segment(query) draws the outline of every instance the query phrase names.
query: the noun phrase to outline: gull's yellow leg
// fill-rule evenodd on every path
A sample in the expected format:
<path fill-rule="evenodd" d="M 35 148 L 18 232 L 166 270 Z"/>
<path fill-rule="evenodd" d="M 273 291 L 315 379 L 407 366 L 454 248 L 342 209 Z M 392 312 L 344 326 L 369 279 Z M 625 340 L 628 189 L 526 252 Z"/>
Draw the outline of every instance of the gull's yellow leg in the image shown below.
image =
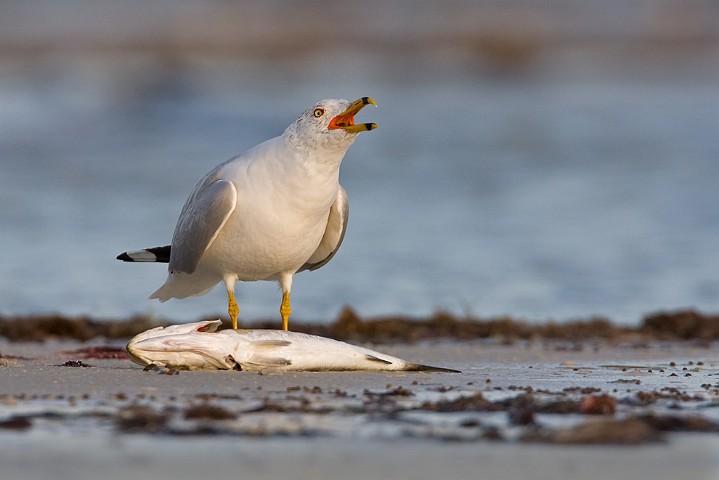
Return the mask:
<path fill-rule="evenodd" d="M 290 296 L 289 292 L 284 292 L 283 295 L 280 310 L 281 315 L 283 323 L 283 330 L 288 331 L 288 323 L 289 317 L 291 313 Z"/>
<path fill-rule="evenodd" d="M 239 313 L 239 309 L 238 305 L 235 300 L 234 292 L 228 289 L 228 313 L 232 321 L 233 329 L 238 330 L 238 324 L 237 317 Z"/>

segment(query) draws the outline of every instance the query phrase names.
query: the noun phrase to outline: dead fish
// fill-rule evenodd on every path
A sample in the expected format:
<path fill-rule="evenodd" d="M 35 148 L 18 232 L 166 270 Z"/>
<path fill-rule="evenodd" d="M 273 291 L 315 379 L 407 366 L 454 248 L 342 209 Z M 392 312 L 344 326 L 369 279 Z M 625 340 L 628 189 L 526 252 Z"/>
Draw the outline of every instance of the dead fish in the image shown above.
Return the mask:
<path fill-rule="evenodd" d="M 209 369 L 255 371 L 411 371 L 460 373 L 456 370 L 413 363 L 383 353 L 324 337 L 283 330 L 216 330 L 221 324 L 221 320 L 215 320 L 153 328 L 137 335 L 126 346 L 131 359 L 141 365 L 156 365 L 162 367 L 194 370 Z"/>

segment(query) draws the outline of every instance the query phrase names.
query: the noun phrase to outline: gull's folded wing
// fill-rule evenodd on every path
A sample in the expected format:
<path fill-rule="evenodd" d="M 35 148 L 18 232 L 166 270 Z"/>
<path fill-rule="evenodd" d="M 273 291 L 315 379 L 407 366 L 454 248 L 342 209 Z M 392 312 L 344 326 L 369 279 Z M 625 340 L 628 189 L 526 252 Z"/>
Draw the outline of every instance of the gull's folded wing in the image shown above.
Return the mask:
<path fill-rule="evenodd" d="M 237 192 L 233 183 L 225 180 L 218 180 L 211 183 L 201 182 L 191 194 L 183 208 L 173 235 L 169 266 L 171 272 L 193 273 L 204 253 L 214 240 L 235 208 L 237 200 Z"/>
<path fill-rule="evenodd" d="M 298 271 L 308 270 L 313 271 L 323 266 L 330 261 L 340 247 L 344 237 L 347 225 L 349 209 L 349 204 L 347 195 L 345 190 L 340 186 L 335 202 L 331 206 L 326 229 L 319 245 L 314 253 Z"/>

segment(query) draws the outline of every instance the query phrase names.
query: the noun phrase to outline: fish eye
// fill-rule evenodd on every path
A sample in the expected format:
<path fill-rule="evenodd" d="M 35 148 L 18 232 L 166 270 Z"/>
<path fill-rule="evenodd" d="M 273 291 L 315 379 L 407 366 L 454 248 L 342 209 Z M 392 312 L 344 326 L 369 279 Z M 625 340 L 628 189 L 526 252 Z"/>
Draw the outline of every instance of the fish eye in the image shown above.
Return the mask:
<path fill-rule="evenodd" d="M 320 108 L 315 108 L 313 114 L 315 118 L 317 118 L 321 117 L 324 113 L 324 109 Z"/>

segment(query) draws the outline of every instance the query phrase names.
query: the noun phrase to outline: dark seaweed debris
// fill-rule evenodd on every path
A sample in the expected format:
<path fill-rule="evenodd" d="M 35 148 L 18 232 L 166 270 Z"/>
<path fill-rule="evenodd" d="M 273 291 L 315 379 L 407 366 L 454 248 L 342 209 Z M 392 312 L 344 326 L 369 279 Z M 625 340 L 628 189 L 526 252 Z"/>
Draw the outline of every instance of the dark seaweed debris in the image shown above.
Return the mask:
<path fill-rule="evenodd" d="M 0 429 L 20 431 L 26 430 L 32 427 L 32 423 L 30 419 L 25 416 L 14 416 L 0 422 Z"/>
<path fill-rule="evenodd" d="M 199 405 L 193 405 L 187 408 L 184 413 L 184 419 L 189 420 L 203 419 L 212 420 L 232 420 L 236 418 L 236 414 L 225 408 L 207 403 L 204 403 Z"/>
<path fill-rule="evenodd" d="M 552 430 L 539 428 L 527 431 L 521 438 L 522 442 L 560 444 L 595 444 L 636 445 L 662 441 L 664 438 L 661 432 L 648 423 L 639 418 L 631 417 L 624 419 L 611 419 L 584 423 L 571 427 Z"/>
<path fill-rule="evenodd" d="M 83 362 L 79 360 L 69 360 L 64 363 L 57 366 L 70 367 L 79 367 L 86 368 L 93 367 L 93 365 L 90 365 Z"/>
<path fill-rule="evenodd" d="M 719 339 L 719 314 L 709 315 L 701 313 L 695 310 L 684 310 L 675 312 L 659 312 L 645 316 L 638 332 L 649 334 L 655 338 L 665 340 L 673 340 L 677 339 L 692 340 L 696 339 L 701 340 L 710 341 Z"/>
<path fill-rule="evenodd" d="M 540 339 L 576 342 L 591 340 L 644 342 L 654 340 L 686 340 L 706 342 L 719 340 L 719 314 L 704 314 L 694 310 L 652 313 L 644 317 L 638 326 L 619 326 L 602 317 L 555 322 L 531 322 L 508 317 L 489 318 L 461 317 L 440 311 L 426 318 L 414 318 L 399 316 L 388 316 L 362 319 L 350 308 L 346 306 L 334 322 L 329 324 L 293 323 L 295 331 L 330 337 L 345 341 L 385 343 L 411 343 L 426 340 L 446 339 L 463 340 L 492 339 L 505 342 Z M 64 317 L 60 315 L 39 315 L 35 316 L 0 316 L 0 336 L 10 341 L 43 341 L 49 339 L 72 339 L 84 341 L 99 337 L 107 339 L 127 339 L 147 329 L 172 323 L 157 321 L 148 317 L 137 316 L 126 320 Z M 279 328 L 278 320 L 243 323 L 243 328 Z M 122 357 L 101 357 L 98 351 L 87 358 L 118 358 Z"/>
<path fill-rule="evenodd" d="M 109 346 L 95 346 L 93 347 L 85 347 L 69 351 L 62 351 L 63 354 L 71 355 L 85 359 L 127 359 L 128 357 L 125 347 Z"/>
<path fill-rule="evenodd" d="M 70 317 L 54 314 L 47 315 L 23 316 L 0 316 L 0 337 L 4 337 L 10 341 L 44 341 L 50 339 L 70 339 L 85 341 L 95 338 L 120 339 L 129 338 L 143 331 L 161 324 L 147 317 L 138 316 L 123 320 L 99 319 L 92 319 L 88 317 Z"/>
<path fill-rule="evenodd" d="M 120 409 L 117 413 L 114 419 L 115 426 L 120 431 L 130 433 L 157 433 L 162 432 L 165 428 L 172 415 L 171 411 L 165 410 L 159 411 L 148 406 L 143 406 L 133 405 Z"/>
<path fill-rule="evenodd" d="M 566 398 L 566 392 L 541 391 L 538 396 L 530 387 L 516 388 L 517 396 L 494 401 L 488 400 L 480 391 L 451 399 L 439 398 L 433 401 L 418 401 L 412 386 L 387 386 L 385 390 L 365 390 L 361 393 L 340 395 L 340 402 L 330 402 L 328 398 L 338 398 L 336 392 L 308 386 L 289 387 L 286 392 L 269 395 L 258 405 L 237 395 L 198 394 L 191 398 L 168 397 L 160 402 L 139 392 L 134 400 L 122 392 L 115 395 L 116 405 L 113 412 L 91 408 L 79 414 L 52 410 L 11 417 L 0 422 L 0 429 L 23 431 L 35 427 L 35 420 L 71 423 L 80 418 L 112 425 L 118 433 L 165 435 L 293 436 L 346 435 L 346 431 L 332 421 L 316 420 L 324 416 L 341 419 L 357 416 L 367 425 L 382 423 L 397 435 L 451 441 L 479 441 L 593 445 L 637 445 L 664 441 L 668 434 L 679 432 L 719 433 L 719 422 L 693 413 L 678 415 L 667 409 L 660 411 L 605 393 L 572 391 L 582 394 Z M 20 395 L 16 396 L 0 396 L 0 401 L 10 405 L 23 401 L 34 401 L 39 399 Z M 552 422 L 545 414 L 574 416 L 573 422 Z M 73 405 L 78 399 L 69 396 L 66 400 Z M 624 407 L 620 415 L 614 411 L 617 405 Z M 47 398 L 56 402 L 66 398 Z M 487 412 L 494 419 L 488 422 Z"/>

